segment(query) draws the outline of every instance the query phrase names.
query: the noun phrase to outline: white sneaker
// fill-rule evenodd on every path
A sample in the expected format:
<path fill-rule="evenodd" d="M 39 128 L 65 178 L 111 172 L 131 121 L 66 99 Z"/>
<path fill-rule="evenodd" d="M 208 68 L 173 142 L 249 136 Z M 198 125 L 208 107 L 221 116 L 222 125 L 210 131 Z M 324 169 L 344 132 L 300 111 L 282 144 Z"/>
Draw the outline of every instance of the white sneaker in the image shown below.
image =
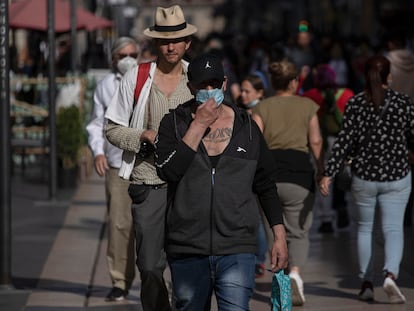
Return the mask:
<path fill-rule="evenodd" d="M 383 287 L 386 294 L 387 294 L 391 304 L 402 304 L 406 302 L 406 299 L 398 287 L 393 279 L 389 277 L 386 277 L 384 281 Z"/>
<path fill-rule="evenodd" d="M 295 272 L 291 272 L 289 275 L 291 281 L 292 299 L 292 305 L 295 306 L 301 306 L 303 305 L 305 301 L 303 285 L 303 281 L 299 275 L 299 274 Z"/>

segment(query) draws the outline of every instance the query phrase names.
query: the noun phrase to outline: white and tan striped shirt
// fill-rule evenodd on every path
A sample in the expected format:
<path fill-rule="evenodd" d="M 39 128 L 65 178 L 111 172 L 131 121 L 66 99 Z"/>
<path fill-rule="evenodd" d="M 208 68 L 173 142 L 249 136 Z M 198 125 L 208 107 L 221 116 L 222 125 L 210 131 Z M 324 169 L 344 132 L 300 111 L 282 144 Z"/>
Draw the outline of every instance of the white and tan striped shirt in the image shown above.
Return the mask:
<path fill-rule="evenodd" d="M 183 72 L 182 78 L 175 91 L 167 98 L 154 83 L 151 86 L 150 92 L 146 106 L 143 129 L 130 128 L 116 123 L 109 123 L 107 129 L 108 138 L 120 148 L 131 151 L 139 152 L 140 144 L 139 138 L 143 131 L 150 129 L 156 132 L 164 115 L 179 105 L 191 99 L 193 96 L 187 86 L 188 79 L 186 73 Z M 140 184 L 144 183 L 150 185 L 156 185 L 164 183 L 157 175 L 154 163 L 154 158 L 150 157 L 143 159 L 137 156 L 133 170 L 130 179 L 133 183 Z"/>

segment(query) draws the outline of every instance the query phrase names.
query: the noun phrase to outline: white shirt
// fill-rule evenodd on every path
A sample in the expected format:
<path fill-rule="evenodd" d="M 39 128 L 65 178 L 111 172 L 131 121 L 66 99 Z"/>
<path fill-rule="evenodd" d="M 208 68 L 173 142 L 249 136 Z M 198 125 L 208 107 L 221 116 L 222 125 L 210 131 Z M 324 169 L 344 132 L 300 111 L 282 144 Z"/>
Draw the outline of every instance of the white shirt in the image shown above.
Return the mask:
<path fill-rule="evenodd" d="M 152 83 L 154 78 L 155 71 L 157 66 L 155 62 L 152 62 L 151 65 L 149 75 L 143 86 L 137 101 L 137 103 L 134 107 L 134 94 L 139 66 L 133 68 L 127 71 L 123 77 L 122 81 L 111 102 L 105 115 L 106 118 L 120 125 L 138 130 L 140 136 L 144 130 L 144 121 L 147 101 L 150 95 Z M 134 169 L 136 156 L 136 152 L 125 150 L 123 154 L 121 167 L 119 171 L 119 176 L 129 180 Z M 188 100 L 192 97 L 190 91 L 186 87 L 187 95 L 180 103 L 182 103 Z M 187 72 L 188 62 L 182 60 L 184 72 Z M 159 177 L 153 172 L 154 177 L 160 182 Z M 153 171 L 155 171 L 155 167 L 151 165 Z M 179 104 L 177 102 L 174 108 Z"/>
<path fill-rule="evenodd" d="M 101 80 L 97 85 L 94 94 L 94 105 L 91 119 L 86 128 L 88 135 L 88 142 L 95 158 L 98 155 L 105 155 L 109 166 L 115 168 L 120 168 L 122 161 L 122 150 L 114 146 L 107 141 L 104 133 L 106 124 L 105 113 L 115 93 L 119 86 L 122 76 L 118 73 L 110 73 Z"/>

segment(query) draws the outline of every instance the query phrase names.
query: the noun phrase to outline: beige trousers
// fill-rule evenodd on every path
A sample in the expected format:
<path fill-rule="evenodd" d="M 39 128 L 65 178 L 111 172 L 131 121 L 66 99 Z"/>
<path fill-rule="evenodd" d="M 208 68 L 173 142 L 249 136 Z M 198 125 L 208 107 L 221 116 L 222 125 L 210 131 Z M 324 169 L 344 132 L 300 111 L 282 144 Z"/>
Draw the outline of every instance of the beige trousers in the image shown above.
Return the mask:
<path fill-rule="evenodd" d="M 296 266 L 303 269 L 307 259 L 310 244 L 309 237 L 309 231 L 311 227 L 313 219 L 312 209 L 314 200 L 314 194 L 304 187 L 291 183 L 277 183 L 278 194 L 282 204 L 284 222 L 286 230 L 286 237 L 288 245 L 289 259 L 289 267 Z"/>
<path fill-rule="evenodd" d="M 118 169 L 112 168 L 107 172 L 106 179 L 106 190 L 108 214 L 108 236 L 107 259 L 109 271 L 113 286 L 126 290 L 129 290 L 135 276 L 135 243 L 131 207 L 132 203 L 128 193 L 129 181 L 125 180 L 118 176 Z"/>

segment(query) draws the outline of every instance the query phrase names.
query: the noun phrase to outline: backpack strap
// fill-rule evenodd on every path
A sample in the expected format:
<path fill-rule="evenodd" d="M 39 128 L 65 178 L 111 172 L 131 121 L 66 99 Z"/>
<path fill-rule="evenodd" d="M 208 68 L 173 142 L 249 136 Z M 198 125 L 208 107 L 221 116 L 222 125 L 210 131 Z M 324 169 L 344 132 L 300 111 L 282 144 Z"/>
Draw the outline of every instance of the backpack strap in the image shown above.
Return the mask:
<path fill-rule="evenodd" d="M 136 86 L 134 92 L 134 106 L 136 105 L 140 94 L 143 87 L 148 77 L 151 65 L 151 61 L 146 63 L 141 63 L 139 66 L 137 74 Z"/>

